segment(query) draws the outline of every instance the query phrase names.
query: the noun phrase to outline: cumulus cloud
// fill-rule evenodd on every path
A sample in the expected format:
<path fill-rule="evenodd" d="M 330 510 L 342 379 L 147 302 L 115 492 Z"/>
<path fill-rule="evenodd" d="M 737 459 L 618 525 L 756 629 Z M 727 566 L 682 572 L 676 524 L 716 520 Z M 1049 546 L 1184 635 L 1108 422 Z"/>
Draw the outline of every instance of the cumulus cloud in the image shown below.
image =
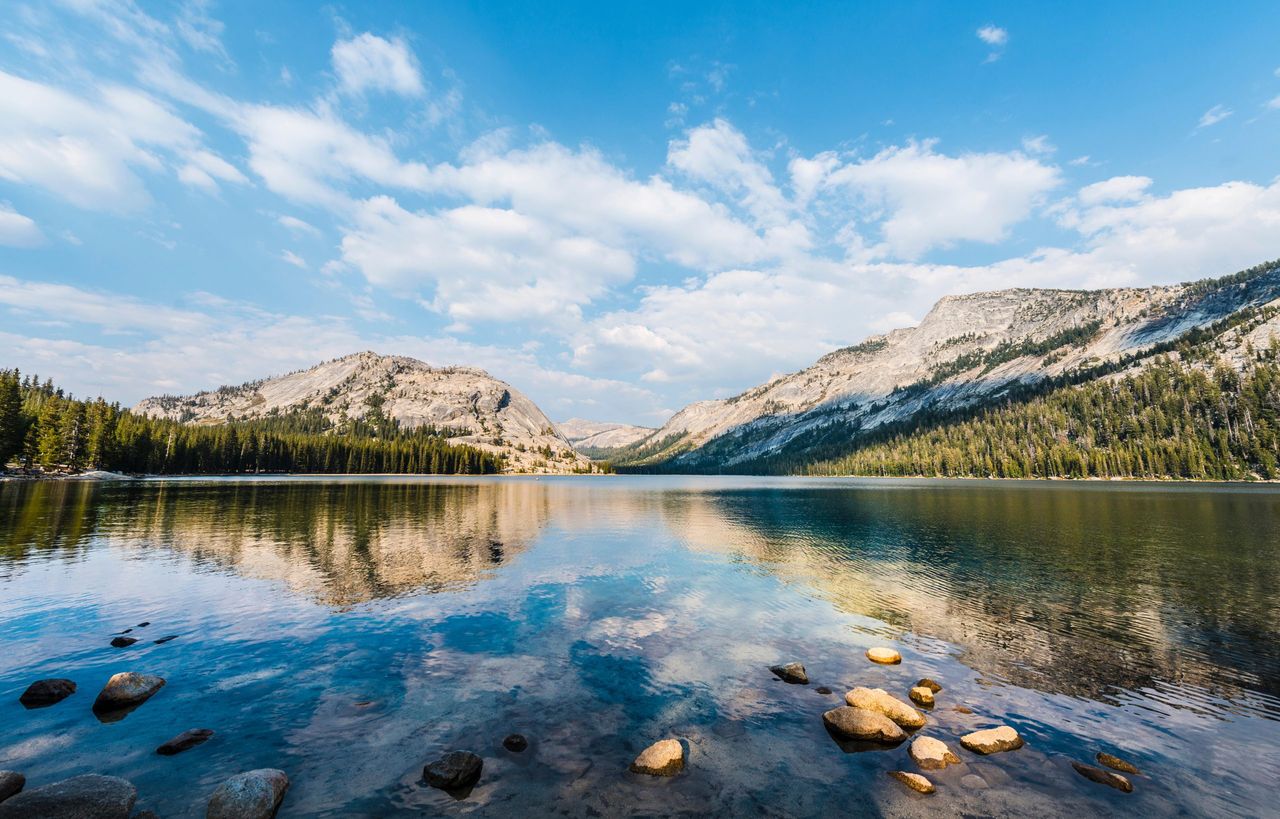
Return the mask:
<path fill-rule="evenodd" d="M 1154 181 L 1150 178 L 1143 176 L 1116 176 L 1103 181 L 1087 185 L 1078 192 L 1077 197 L 1080 203 L 1091 206 L 1114 201 L 1128 201 L 1141 198 Z"/>
<path fill-rule="evenodd" d="M 5 246 L 23 248 L 31 248 L 40 246 L 45 243 L 45 238 L 42 232 L 34 220 L 18 212 L 6 203 L 0 201 L 0 246 Z"/>
<path fill-rule="evenodd" d="M 331 52 L 333 67 L 339 82 L 339 89 L 346 94 L 360 94 L 370 90 L 388 92 L 408 96 L 423 94 L 424 88 L 417 62 L 404 40 L 399 38 L 390 40 L 365 32 L 351 39 L 336 41 Z"/>

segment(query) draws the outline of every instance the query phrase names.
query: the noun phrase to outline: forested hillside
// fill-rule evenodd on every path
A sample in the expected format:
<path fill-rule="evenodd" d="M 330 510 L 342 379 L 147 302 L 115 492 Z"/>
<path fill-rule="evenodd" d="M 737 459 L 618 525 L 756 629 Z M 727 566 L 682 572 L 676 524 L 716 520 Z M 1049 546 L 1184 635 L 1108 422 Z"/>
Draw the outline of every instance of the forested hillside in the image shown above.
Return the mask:
<path fill-rule="evenodd" d="M 395 473 L 486 474 L 501 471 L 501 457 L 472 447 L 448 443 L 443 436 L 447 431 L 425 426 L 406 431 L 375 406 L 362 419 L 338 426 L 317 413 L 295 413 L 215 425 L 193 425 L 138 415 L 101 399 L 77 400 L 33 376 L 24 377 L 16 370 L 0 370 L 0 466 L 13 462 L 23 467 L 59 471 L 102 470 L 130 473 L 169 474 L 211 474 L 271 472 L 318 473 Z"/>

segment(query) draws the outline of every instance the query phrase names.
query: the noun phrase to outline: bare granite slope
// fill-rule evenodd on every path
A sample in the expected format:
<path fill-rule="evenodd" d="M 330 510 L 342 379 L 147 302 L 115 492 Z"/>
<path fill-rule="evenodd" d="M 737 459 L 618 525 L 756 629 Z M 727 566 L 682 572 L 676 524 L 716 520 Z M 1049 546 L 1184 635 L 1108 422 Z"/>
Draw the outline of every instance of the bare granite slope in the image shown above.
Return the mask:
<path fill-rule="evenodd" d="M 558 423 L 557 427 L 567 440 L 580 451 L 592 453 L 596 455 L 625 447 L 642 439 L 654 432 L 652 428 L 619 423 L 591 421 L 584 419 L 575 418 Z"/>

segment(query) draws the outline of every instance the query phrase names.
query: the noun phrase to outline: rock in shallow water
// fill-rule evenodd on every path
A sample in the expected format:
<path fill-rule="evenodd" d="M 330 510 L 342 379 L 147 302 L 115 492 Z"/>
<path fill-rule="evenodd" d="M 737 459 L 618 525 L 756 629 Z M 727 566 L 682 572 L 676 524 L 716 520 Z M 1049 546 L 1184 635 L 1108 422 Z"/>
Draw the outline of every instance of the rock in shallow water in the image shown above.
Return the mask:
<path fill-rule="evenodd" d="M 138 792 L 133 784 L 121 778 L 91 774 L 74 777 L 20 793 L 0 803 L 0 819 L 29 819 L 36 816 L 42 819 L 128 819 Z"/>
<path fill-rule="evenodd" d="M 892 696 L 882 689 L 872 689 L 858 686 L 845 694 L 845 700 L 848 705 L 882 714 L 901 726 L 907 728 L 921 728 L 925 723 L 925 716 L 906 703 Z"/>
<path fill-rule="evenodd" d="M 29 685 L 19 699 L 21 704 L 29 709 L 45 707 L 55 704 L 76 691 L 76 685 L 72 680 L 63 678 L 50 678 L 36 681 Z"/>
<path fill-rule="evenodd" d="M 523 752 L 528 746 L 528 741 L 522 734 L 512 734 L 503 739 L 503 747 L 512 752 Z"/>
<path fill-rule="evenodd" d="M 209 800 L 206 812 L 206 819 L 269 819 L 275 815 L 290 784 L 288 777 L 283 771 L 276 769 L 256 769 L 233 776 L 217 788 Z"/>
<path fill-rule="evenodd" d="M 655 776 L 674 776 L 682 770 L 684 765 L 683 747 L 677 739 L 665 739 L 654 743 L 644 750 L 633 762 L 630 767 L 633 772 Z"/>
<path fill-rule="evenodd" d="M 901 742 L 906 736 L 900 727 L 887 717 L 877 712 L 846 705 L 828 711 L 823 714 L 823 721 L 831 731 L 844 738 L 889 743 Z"/>
<path fill-rule="evenodd" d="M 829 687 L 825 686 L 821 686 L 814 688 L 815 692 L 821 695 L 831 695 L 833 692 Z"/>
<path fill-rule="evenodd" d="M 913 761 L 924 770 L 938 770 L 946 768 L 949 764 L 960 764 L 960 759 L 948 747 L 944 742 L 932 737 L 917 737 L 912 742 L 909 753 Z"/>
<path fill-rule="evenodd" d="M 928 688 L 934 695 L 942 691 L 942 686 L 930 678 L 921 678 L 914 686 Z"/>
<path fill-rule="evenodd" d="M 7 771 L 0 771 L 0 803 L 22 791 L 25 784 L 25 777 L 19 772 Z"/>
<path fill-rule="evenodd" d="M 167 741 L 156 749 L 156 753 L 162 755 L 175 755 L 203 743 L 216 733 L 211 729 L 199 728 L 197 729 L 189 729 Z"/>
<path fill-rule="evenodd" d="M 110 643 L 112 647 L 121 648 L 130 646 L 139 641 L 135 638 L 120 636 L 112 639 Z"/>
<path fill-rule="evenodd" d="M 1096 756 L 1097 761 L 1101 764 L 1112 769 L 1134 775 L 1139 775 L 1140 773 L 1136 766 L 1124 760 L 1110 754 L 1103 752 L 1099 752 Z"/>
<path fill-rule="evenodd" d="M 925 777 L 919 774 L 901 771 L 888 771 L 888 775 L 905 785 L 912 790 L 922 794 L 932 794 L 936 790 L 933 784 Z"/>
<path fill-rule="evenodd" d="M 865 654 L 869 660 L 876 663 L 883 664 L 896 664 L 900 663 L 902 659 L 900 653 L 890 648 L 882 647 L 874 647 L 866 650 Z"/>
<path fill-rule="evenodd" d="M 465 751 L 453 751 L 424 767 L 423 776 L 430 786 L 445 790 L 460 790 L 474 785 L 481 776 L 483 765 L 482 758 L 473 753 Z"/>
<path fill-rule="evenodd" d="M 134 672 L 123 672 L 112 675 L 96 699 L 93 708 L 94 712 L 100 715 L 131 709 L 143 703 L 165 685 L 165 680 L 159 676 L 139 674 Z"/>
<path fill-rule="evenodd" d="M 918 705 L 925 707 L 933 707 L 935 703 L 934 693 L 928 688 L 923 686 L 916 686 L 911 689 L 909 693 L 910 699 Z"/>
<path fill-rule="evenodd" d="M 809 681 L 804 666 L 798 662 L 794 662 L 783 665 L 770 666 L 770 671 L 785 682 L 793 684 L 807 684 Z"/>
<path fill-rule="evenodd" d="M 1079 774 L 1092 781 L 1109 786 L 1126 793 L 1132 793 L 1133 787 L 1129 780 L 1120 774 L 1073 761 L 1072 766 Z"/>
<path fill-rule="evenodd" d="M 153 641 L 156 644 L 163 644 L 175 639 L 180 635 L 168 635 L 157 639 Z"/>
<path fill-rule="evenodd" d="M 960 738 L 961 744 L 970 751 L 981 754 L 987 754 L 1015 750 L 1023 746 L 1023 741 L 1014 729 L 1008 726 L 997 727 L 973 732 Z"/>

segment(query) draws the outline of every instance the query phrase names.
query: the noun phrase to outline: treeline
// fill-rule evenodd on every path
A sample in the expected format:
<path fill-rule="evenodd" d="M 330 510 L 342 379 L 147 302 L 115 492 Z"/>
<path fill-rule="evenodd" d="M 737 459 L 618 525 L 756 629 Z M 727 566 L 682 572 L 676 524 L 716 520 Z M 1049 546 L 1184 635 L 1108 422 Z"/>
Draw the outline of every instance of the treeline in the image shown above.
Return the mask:
<path fill-rule="evenodd" d="M 1025 402 L 984 409 L 966 420 L 879 436 L 871 434 L 849 454 L 801 468 L 806 474 L 829 475 L 1033 478 L 1057 477 L 1088 478 L 1280 479 L 1280 368 L 1274 345 L 1242 373 L 1222 364 L 1209 368 L 1187 366 L 1164 357 L 1136 374 L 1064 387 Z"/>
<path fill-rule="evenodd" d="M 22 467 L 58 471 L 102 470 L 129 473 L 164 474 L 215 474 L 263 472 L 489 474 L 502 470 L 502 458 L 476 448 L 448 443 L 441 430 L 426 428 L 403 430 L 374 406 L 366 419 L 334 428 L 312 413 L 214 425 L 194 425 L 140 416 L 102 399 L 77 401 L 49 382 L 12 370 L 0 370 L 0 467 L 15 462 Z"/>

